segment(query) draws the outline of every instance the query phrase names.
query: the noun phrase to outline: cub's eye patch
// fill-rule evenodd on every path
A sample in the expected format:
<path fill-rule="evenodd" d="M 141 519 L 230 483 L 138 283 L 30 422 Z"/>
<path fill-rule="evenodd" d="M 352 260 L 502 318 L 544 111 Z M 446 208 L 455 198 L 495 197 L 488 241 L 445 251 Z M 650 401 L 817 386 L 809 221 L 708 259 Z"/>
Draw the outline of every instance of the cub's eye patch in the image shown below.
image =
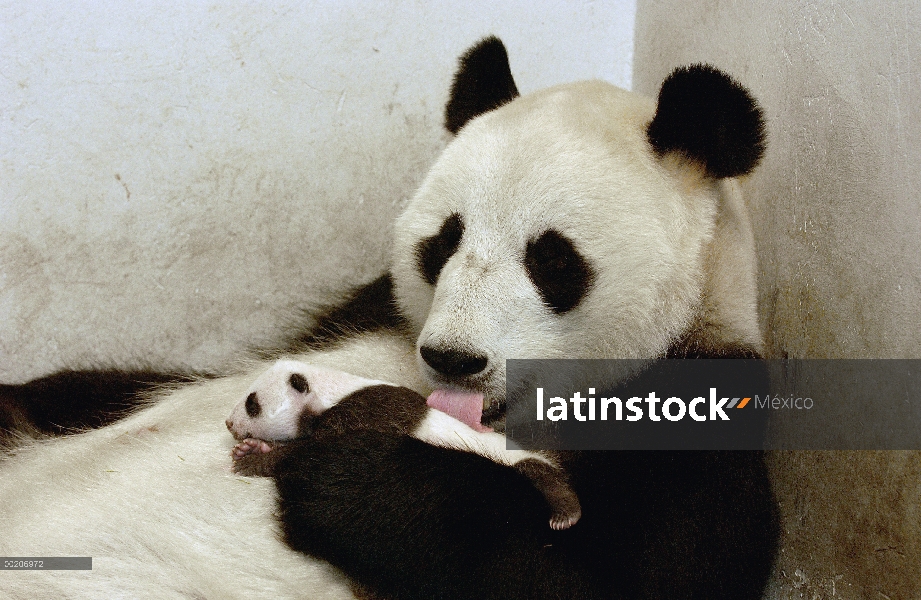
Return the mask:
<path fill-rule="evenodd" d="M 422 240 L 416 244 L 414 251 L 418 270 L 427 283 L 431 285 L 435 284 L 442 269 L 452 255 L 456 252 L 464 233 L 464 226 L 460 216 L 455 212 L 445 220 L 437 234 Z"/>
<path fill-rule="evenodd" d="M 299 393 L 303 394 L 309 391 L 309 386 L 307 380 L 303 375 L 298 373 L 295 373 L 290 376 L 289 381 L 289 385 Z"/>
<path fill-rule="evenodd" d="M 252 418 L 256 418 L 261 412 L 261 406 L 258 400 L 256 392 L 251 392 L 248 396 L 245 402 L 245 409 L 248 416 Z"/>
<path fill-rule="evenodd" d="M 594 273 L 587 261 L 580 255 L 571 241 L 555 230 L 548 230 L 535 239 L 530 240 L 526 245 L 525 262 L 526 272 L 546 305 L 556 314 L 563 314 L 575 308 L 591 288 L 594 280 Z"/>

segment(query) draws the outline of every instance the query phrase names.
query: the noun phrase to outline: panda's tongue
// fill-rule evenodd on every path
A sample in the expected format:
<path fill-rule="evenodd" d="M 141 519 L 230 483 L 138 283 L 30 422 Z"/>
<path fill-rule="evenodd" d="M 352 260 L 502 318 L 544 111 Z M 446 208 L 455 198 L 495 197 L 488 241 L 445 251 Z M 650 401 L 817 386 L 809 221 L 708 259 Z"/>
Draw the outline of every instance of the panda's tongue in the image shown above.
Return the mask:
<path fill-rule="evenodd" d="M 476 431 L 483 432 L 491 432 L 491 428 L 484 426 L 480 423 L 483 407 L 483 394 L 479 393 L 455 391 L 456 390 L 437 389 L 427 398 L 427 405 L 451 416 L 463 422 Z"/>

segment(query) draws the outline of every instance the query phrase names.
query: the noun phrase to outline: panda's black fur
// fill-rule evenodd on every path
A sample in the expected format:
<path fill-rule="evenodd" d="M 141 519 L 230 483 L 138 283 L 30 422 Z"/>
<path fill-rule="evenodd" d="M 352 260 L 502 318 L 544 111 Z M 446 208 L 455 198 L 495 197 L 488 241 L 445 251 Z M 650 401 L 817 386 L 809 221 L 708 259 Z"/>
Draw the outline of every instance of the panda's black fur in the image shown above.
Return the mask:
<path fill-rule="evenodd" d="M 747 90 L 722 72 L 708 65 L 695 65 L 675 70 L 660 87 L 658 109 L 647 130 L 650 143 L 657 153 L 680 152 L 703 165 L 709 175 L 716 178 L 733 177 L 749 173 L 758 165 L 765 150 L 765 129 L 760 109 Z"/>
<path fill-rule="evenodd" d="M 14 432 L 34 435 L 60 435 L 107 425 L 132 412 L 147 395 L 166 384 L 173 385 L 211 376 L 205 373 L 166 373 L 154 371 L 126 371 L 112 369 L 103 371 L 82 371 L 66 370 L 18 385 L 0 384 L 0 448 L 10 443 Z"/>
<path fill-rule="evenodd" d="M 489 36 L 467 51 L 460 59 L 460 67 L 455 75 L 445 113 L 445 128 L 454 135 L 472 118 L 498 107 L 514 99 L 519 93 L 509 66 L 507 53 L 503 43 L 497 37 Z"/>
<path fill-rule="evenodd" d="M 557 533 L 546 527 L 544 500 L 524 476 L 481 457 L 432 446 L 402 435 L 364 430 L 347 432 L 332 439 L 296 440 L 277 464 L 278 512 L 285 540 L 294 549 L 327 560 L 374 593 L 397 598 L 760 598 L 769 575 L 779 536 L 776 509 L 761 452 L 588 452 L 567 454 L 562 461 L 582 504 L 583 520 L 574 528 Z M 710 66 L 678 70 L 666 82 L 654 117 L 646 129 L 647 143 L 659 158 L 673 154 L 698 165 L 709 178 L 747 174 L 759 161 L 765 145 L 759 108 L 743 88 Z M 159 375 L 107 372 L 90 389 L 68 385 L 97 375 L 69 372 L 43 380 L 56 386 L 52 394 L 37 383 L 0 387 L 0 407 L 11 406 L 7 423 L 17 427 L 36 416 L 54 424 L 53 406 L 83 406 L 90 415 L 106 414 L 105 406 L 130 401 L 131 390 L 145 390 L 163 381 Z M 518 95 L 501 41 L 489 37 L 464 55 L 445 114 L 448 131 L 459 134 L 481 115 L 514 101 Z M 341 335 L 408 327 L 408 315 L 399 312 L 392 277 L 385 275 L 321 318 L 310 332 L 297 336 L 292 346 L 337 344 Z M 662 357 L 757 357 L 758 349 L 741 338 L 720 336 L 724 324 L 696 321 L 674 337 Z M 578 311 L 585 294 L 556 296 L 553 282 L 565 281 L 573 264 L 567 250 L 539 292 L 550 313 Z M 422 278 L 436 282 L 453 245 L 429 264 L 423 259 Z M 586 290 L 595 282 L 587 260 L 582 278 Z M 113 395 L 105 381 L 129 383 Z M 83 396 L 85 402 L 71 404 L 68 392 Z M 94 421 L 71 415 L 72 422 L 93 425 Z"/>
<path fill-rule="evenodd" d="M 410 438 L 366 431 L 350 434 L 330 443 L 302 439 L 278 466 L 279 513 L 286 541 L 295 549 L 328 559 L 358 581 L 388 596 L 407 598 L 760 598 L 769 574 L 778 532 L 769 485 L 760 455 L 746 452 L 620 452 L 576 454 L 564 462 L 583 507 L 582 521 L 568 531 L 554 532 L 546 527 L 544 501 L 524 477 L 479 457 L 430 447 Z"/>

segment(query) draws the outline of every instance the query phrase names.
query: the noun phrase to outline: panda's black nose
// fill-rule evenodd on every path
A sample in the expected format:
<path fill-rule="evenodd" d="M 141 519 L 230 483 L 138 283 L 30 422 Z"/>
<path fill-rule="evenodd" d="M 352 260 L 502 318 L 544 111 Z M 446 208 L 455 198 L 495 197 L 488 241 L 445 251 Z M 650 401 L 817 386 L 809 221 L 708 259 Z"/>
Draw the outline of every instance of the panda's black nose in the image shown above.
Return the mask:
<path fill-rule="evenodd" d="M 454 377 L 472 375 L 484 370 L 488 362 L 487 357 L 457 350 L 441 350 L 425 346 L 421 346 L 420 354 L 426 363 L 441 374 Z"/>

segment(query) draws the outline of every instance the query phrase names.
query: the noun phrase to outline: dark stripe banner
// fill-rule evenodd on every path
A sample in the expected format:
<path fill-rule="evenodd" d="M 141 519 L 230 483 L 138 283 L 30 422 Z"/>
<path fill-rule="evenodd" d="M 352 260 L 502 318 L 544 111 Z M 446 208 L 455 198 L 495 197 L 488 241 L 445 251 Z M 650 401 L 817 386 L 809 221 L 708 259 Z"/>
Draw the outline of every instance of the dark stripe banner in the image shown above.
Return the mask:
<path fill-rule="evenodd" d="M 539 360 L 507 360 L 506 433 L 511 447 L 562 451 L 576 450 L 921 450 L 921 359 L 872 360 L 793 359 L 787 360 L 714 359 L 682 360 Z"/>

